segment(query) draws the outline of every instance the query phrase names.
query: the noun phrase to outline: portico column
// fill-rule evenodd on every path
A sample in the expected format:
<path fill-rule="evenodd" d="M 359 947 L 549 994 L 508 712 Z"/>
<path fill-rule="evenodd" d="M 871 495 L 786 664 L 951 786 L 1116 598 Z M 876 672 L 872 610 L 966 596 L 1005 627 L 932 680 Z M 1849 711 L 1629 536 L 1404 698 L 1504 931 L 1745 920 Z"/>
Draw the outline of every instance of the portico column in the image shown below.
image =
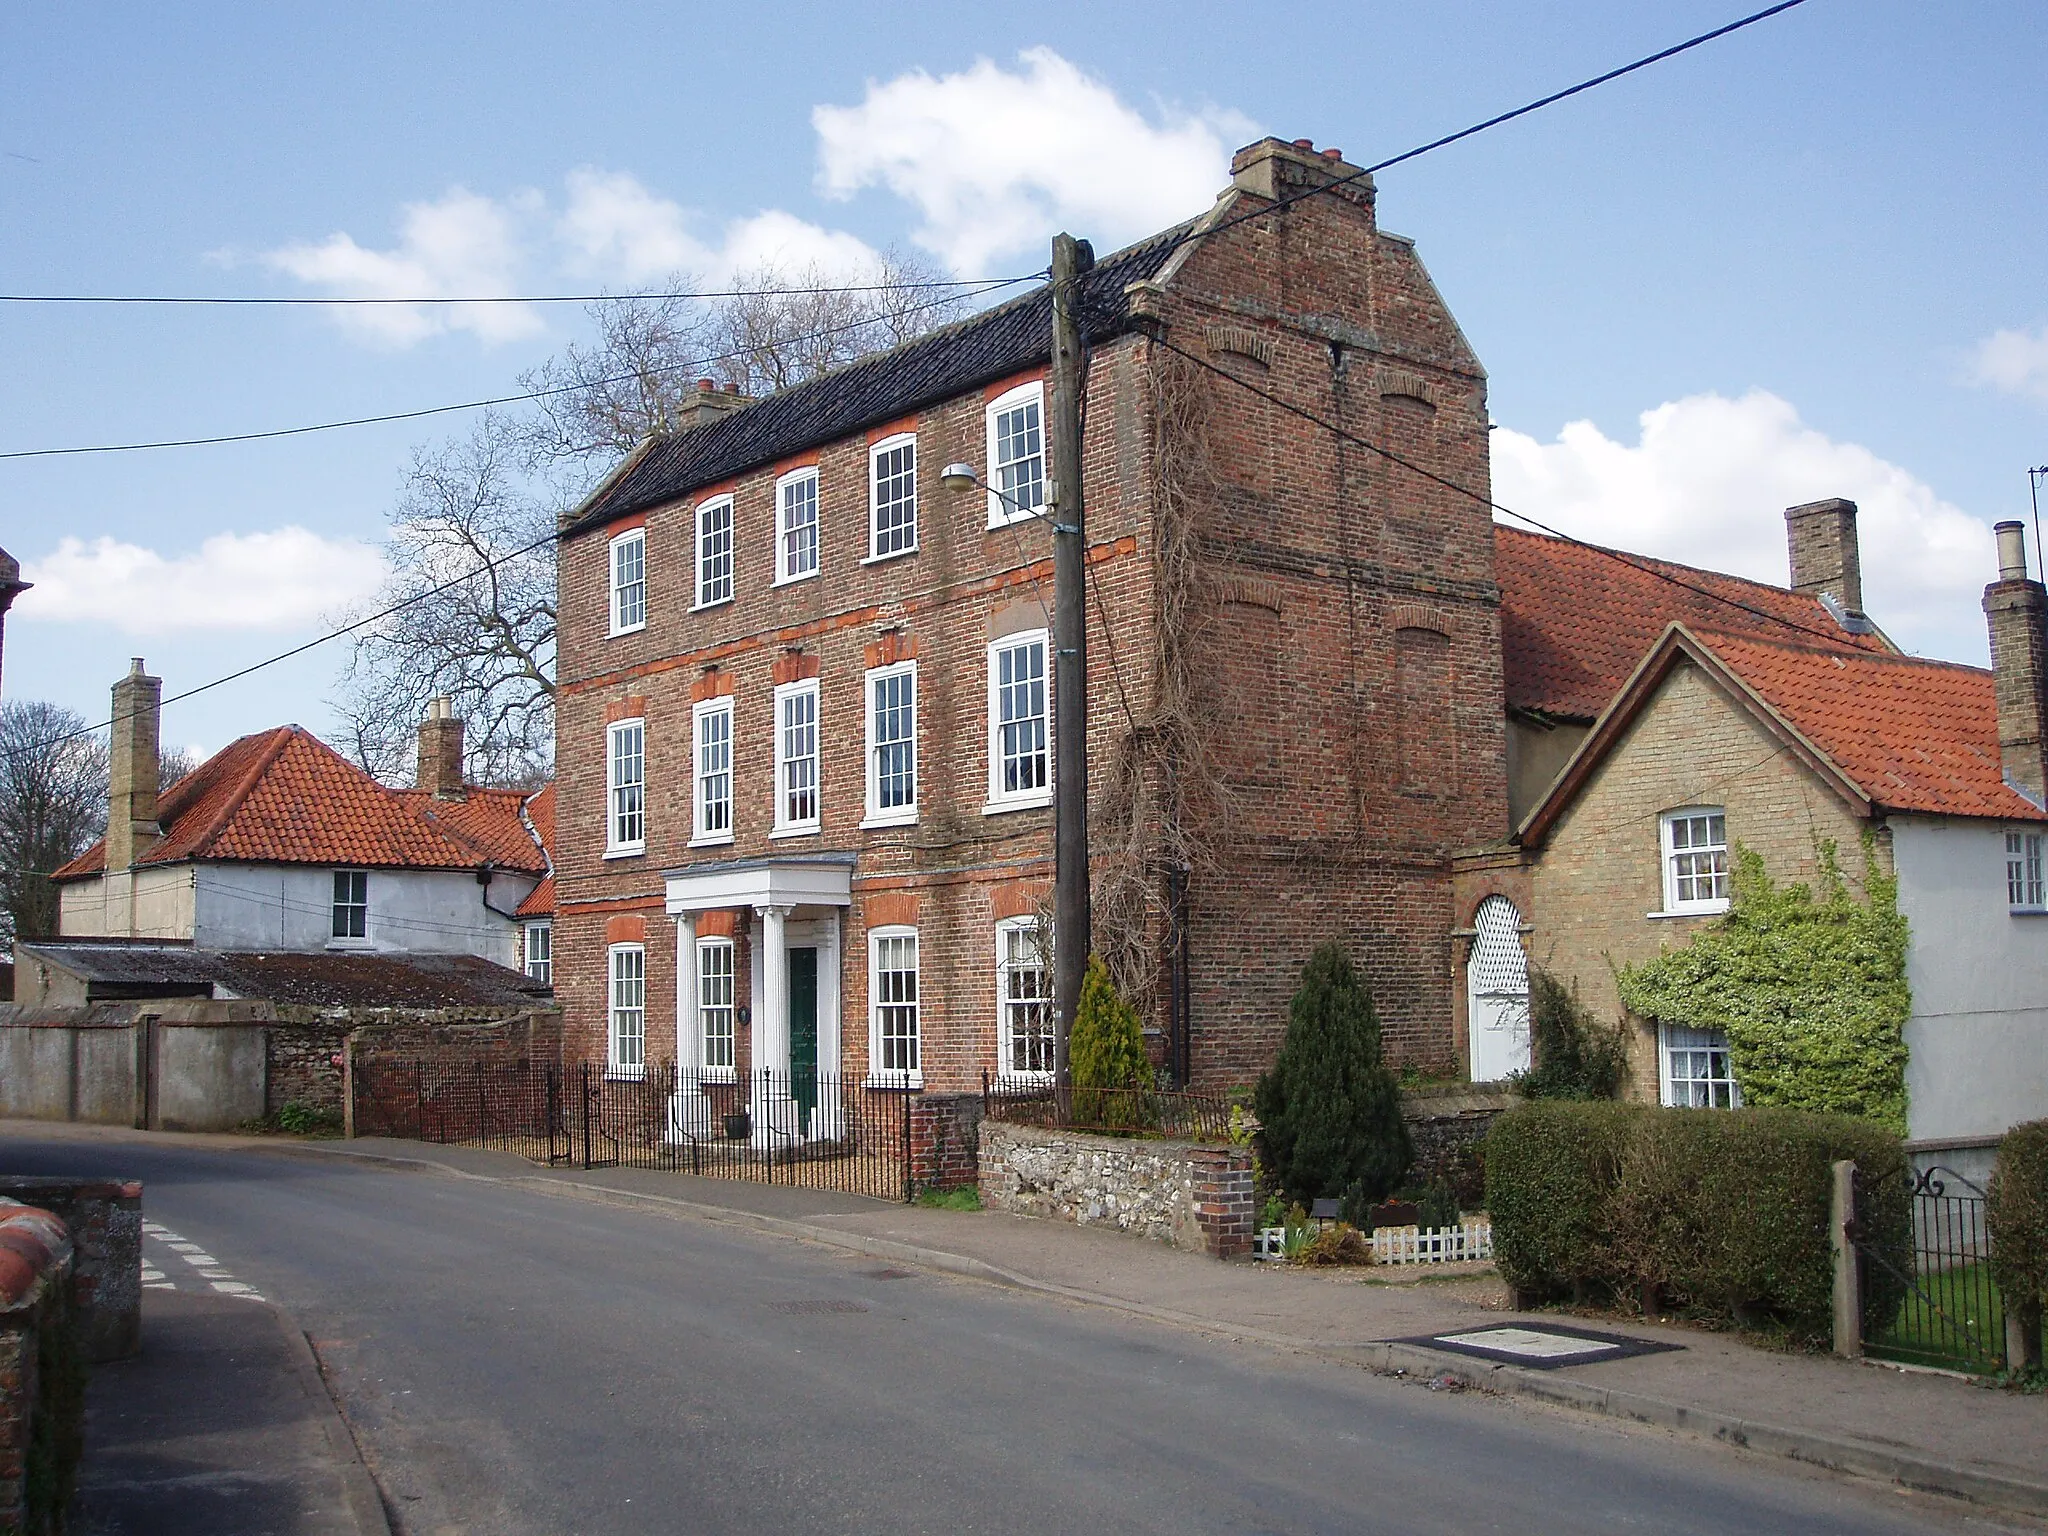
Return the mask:
<path fill-rule="evenodd" d="M 700 1136 L 709 1132 L 710 1107 L 700 1090 L 704 1066 L 704 1044 L 698 1007 L 697 950 L 697 912 L 683 912 L 676 918 L 675 1015 L 677 1078 L 670 1114 L 674 1130 Z"/>
<path fill-rule="evenodd" d="M 753 1025 L 753 1078 L 755 1105 L 755 1140 L 758 1145 L 769 1145 L 768 1124 L 787 1129 L 775 1105 L 788 1100 L 790 1061 L 787 940 L 786 925 L 791 905 L 757 905 L 759 938 L 753 959 L 760 972 L 762 1008 Z M 763 1090 L 761 1073 L 771 1073 L 770 1088 Z"/>

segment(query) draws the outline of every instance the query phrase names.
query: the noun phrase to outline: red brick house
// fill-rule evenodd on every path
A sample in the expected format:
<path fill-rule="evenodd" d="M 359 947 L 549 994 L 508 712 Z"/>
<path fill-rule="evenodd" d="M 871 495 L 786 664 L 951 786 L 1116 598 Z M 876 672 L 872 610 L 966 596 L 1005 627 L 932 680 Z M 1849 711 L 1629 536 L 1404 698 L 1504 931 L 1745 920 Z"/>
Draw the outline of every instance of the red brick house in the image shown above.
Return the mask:
<path fill-rule="evenodd" d="M 1044 288 L 926 338 L 753 403 L 700 386 L 682 428 L 644 442 L 562 525 L 553 956 L 571 1049 L 625 1077 L 674 1060 L 692 1085 L 805 1069 L 912 1088 L 965 1089 L 986 1072 L 1037 1074 L 1051 1061 L 1038 918 L 1051 876 L 1049 535 L 1044 525 L 1050 297 Z M 1232 181 L 1208 213 L 1097 262 L 1083 281 L 1091 802 L 1096 944 L 1143 1006 L 1158 1063 L 1201 1084 L 1248 1082 L 1271 1060 L 1301 964 L 1319 940 L 1345 941 L 1371 978 L 1396 1060 L 1445 1067 L 1454 1060 L 1451 851 L 1497 836 L 1507 817 L 1493 535 L 1485 506 L 1366 453 L 1159 344 L 1161 340 L 1483 495 L 1489 478 L 1484 374 L 1407 240 L 1377 229 L 1373 188 L 1334 152 L 1266 139 L 1235 156 Z M 938 470 L 963 459 L 1012 499 L 947 493 Z"/>

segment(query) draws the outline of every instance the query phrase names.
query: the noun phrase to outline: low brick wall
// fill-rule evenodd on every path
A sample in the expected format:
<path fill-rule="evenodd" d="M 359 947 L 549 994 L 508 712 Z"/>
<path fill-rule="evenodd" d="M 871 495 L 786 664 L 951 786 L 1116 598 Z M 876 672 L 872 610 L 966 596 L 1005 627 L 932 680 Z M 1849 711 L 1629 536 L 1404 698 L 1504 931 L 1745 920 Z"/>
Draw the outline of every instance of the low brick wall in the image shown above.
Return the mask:
<path fill-rule="evenodd" d="M 984 1205 L 994 1209 L 1115 1229 L 1227 1259 L 1250 1251 L 1254 1216 L 1249 1147 L 1099 1136 L 984 1120 L 979 1127 L 979 1188 Z"/>
<path fill-rule="evenodd" d="M 474 1068 L 559 1067 L 562 1049 L 562 1014 L 550 1007 L 516 1013 L 450 1010 L 432 1014 L 393 1014 L 366 1022 L 358 1014 L 343 1046 L 343 1105 L 346 1133 L 349 1137 L 417 1134 L 418 1105 L 415 1096 L 415 1072 L 430 1078 Z"/>
<path fill-rule="evenodd" d="M 62 1529 L 82 1444 L 84 1367 L 69 1317 L 74 1246 L 63 1222 L 47 1211 L 9 1201 L 0 1204 L 0 1531 L 38 1536 Z"/>
<path fill-rule="evenodd" d="M 296 1103 L 340 1116 L 344 1108 L 343 1052 L 352 1026 L 346 1021 L 275 1023 L 266 1034 L 266 1113 L 275 1116 L 286 1104 Z"/>
<path fill-rule="evenodd" d="M 979 1182 L 978 1130 L 982 1119 L 982 1100 L 980 1094 L 925 1094 L 910 1095 L 907 1108 L 910 1116 L 910 1178 L 913 1194 L 927 1190 L 948 1191 L 973 1187 Z"/>
<path fill-rule="evenodd" d="M 47 1210 L 65 1223 L 74 1247 L 71 1298 L 80 1345 L 88 1362 L 97 1363 L 129 1357 L 141 1350 L 140 1292 L 143 1186 L 137 1181 L 35 1176 L 0 1176 L 0 1197 Z"/>

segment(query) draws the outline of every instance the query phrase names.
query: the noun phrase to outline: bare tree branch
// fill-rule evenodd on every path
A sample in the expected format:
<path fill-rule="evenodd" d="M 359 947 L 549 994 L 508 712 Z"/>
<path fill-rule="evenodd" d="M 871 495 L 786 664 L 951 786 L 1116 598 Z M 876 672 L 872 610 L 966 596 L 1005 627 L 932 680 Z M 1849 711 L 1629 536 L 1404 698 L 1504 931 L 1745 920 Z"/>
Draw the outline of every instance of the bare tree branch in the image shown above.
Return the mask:
<path fill-rule="evenodd" d="M 108 748 L 102 736 L 72 734 L 84 731 L 86 722 L 69 710 L 40 701 L 0 701 L 0 939 L 11 952 L 14 940 L 47 937 L 57 933 L 58 895 L 49 873 L 89 847 L 105 828 L 109 791 Z"/>

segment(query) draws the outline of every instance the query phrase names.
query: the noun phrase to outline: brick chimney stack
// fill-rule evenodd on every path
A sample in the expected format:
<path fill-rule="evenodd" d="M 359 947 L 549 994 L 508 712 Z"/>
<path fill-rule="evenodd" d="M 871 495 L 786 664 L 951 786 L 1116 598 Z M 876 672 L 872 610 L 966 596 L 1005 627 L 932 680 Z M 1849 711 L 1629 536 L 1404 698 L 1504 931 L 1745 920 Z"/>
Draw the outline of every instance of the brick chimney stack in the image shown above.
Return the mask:
<path fill-rule="evenodd" d="M 130 672 L 112 688 L 109 816 L 105 844 L 105 867 L 109 874 L 126 870 L 162 836 L 157 820 L 161 679 L 146 674 L 143 658 L 133 658 Z"/>
<path fill-rule="evenodd" d="M 752 403 L 752 398 L 740 393 L 737 386 L 730 384 L 720 390 L 713 379 L 697 379 L 694 389 L 685 392 L 675 411 L 675 426 L 678 431 L 696 430 Z"/>
<path fill-rule="evenodd" d="M 416 787 L 440 799 L 460 800 L 466 797 L 463 769 L 464 747 L 464 722 L 453 714 L 451 698 L 438 695 L 432 700 L 418 730 Z"/>
<path fill-rule="evenodd" d="M 1786 513 L 1792 591 L 1831 600 L 1845 614 L 1860 615 L 1864 613 L 1856 526 L 1857 504 L 1846 499 L 1834 498 L 1787 508 Z"/>
<path fill-rule="evenodd" d="M 1995 524 L 2000 578 L 1984 590 L 1983 607 L 1987 618 L 1998 716 L 2000 750 L 2005 779 L 2038 803 L 2048 796 L 2048 701 L 2044 701 L 2044 687 L 2048 687 L 2048 588 L 2028 577 L 2023 524 L 2015 520 Z"/>
<path fill-rule="evenodd" d="M 1340 149 L 1328 148 L 1318 151 L 1311 139 L 1298 139 L 1289 143 L 1270 136 L 1235 152 L 1231 163 L 1232 183 L 1237 190 L 1274 201 L 1314 189 L 1331 188 L 1330 195 L 1372 213 L 1375 196 L 1374 179 L 1346 161 Z"/>

